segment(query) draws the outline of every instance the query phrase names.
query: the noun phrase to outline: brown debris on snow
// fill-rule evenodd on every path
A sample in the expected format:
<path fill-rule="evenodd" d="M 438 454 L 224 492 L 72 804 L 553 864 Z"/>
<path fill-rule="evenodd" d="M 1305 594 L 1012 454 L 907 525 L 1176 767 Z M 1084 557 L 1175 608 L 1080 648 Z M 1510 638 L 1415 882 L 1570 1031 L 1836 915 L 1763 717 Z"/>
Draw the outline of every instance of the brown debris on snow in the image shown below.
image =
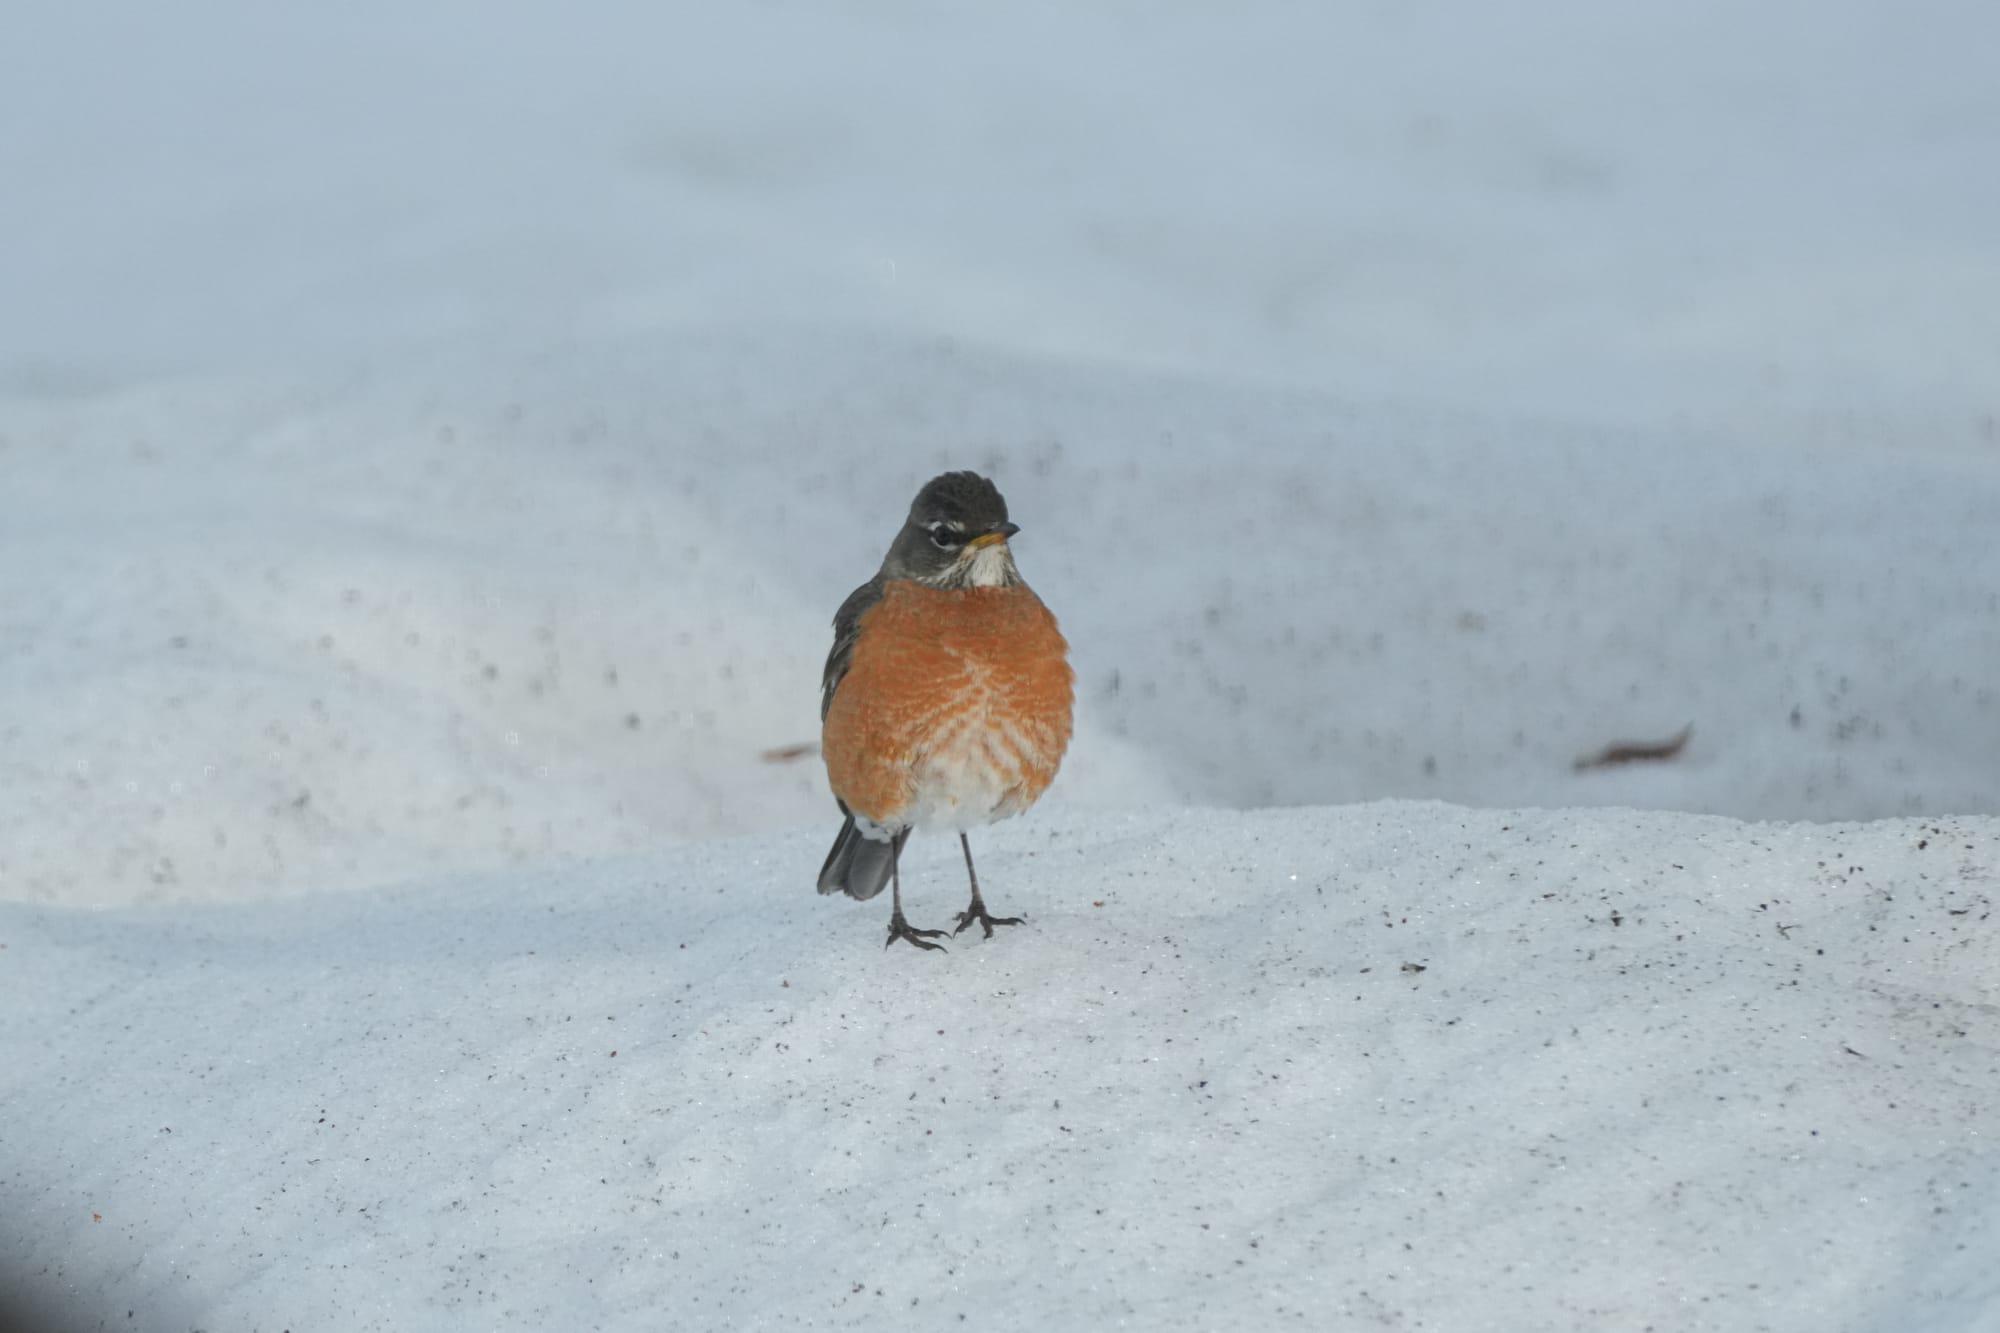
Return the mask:
<path fill-rule="evenodd" d="M 1574 770 L 1581 771 L 1612 766 L 1638 761 L 1661 761 L 1673 759 L 1681 753 L 1692 733 L 1693 726 L 1691 722 L 1676 735 L 1666 740 L 1654 742 L 1616 741 L 1593 754 L 1580 757 L 1574 761 Z"/>

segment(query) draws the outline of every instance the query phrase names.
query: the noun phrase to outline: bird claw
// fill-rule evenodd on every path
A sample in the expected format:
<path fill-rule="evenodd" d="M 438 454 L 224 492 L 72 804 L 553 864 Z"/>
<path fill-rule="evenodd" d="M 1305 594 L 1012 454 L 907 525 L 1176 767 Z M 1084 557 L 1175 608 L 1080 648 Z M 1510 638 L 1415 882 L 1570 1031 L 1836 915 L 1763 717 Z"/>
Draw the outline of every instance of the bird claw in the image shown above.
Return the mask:
<path fill-rule="evenodd" d="M 982 902 L 975 900 L 958 918 L 956 928 L 953 932 L 954 937 L 976 921 L 983 927 L 983 938 L 992 938 L 995 926 L 1024 924 L 1025 917 L 996 917 L 989 915 Z"/>
<path fill-rule="evenodd" d="M 943 950 L 943 945 L 929 942 L 932 938 L 945 936 L 946 932 L 941 929 L 920 929 L 911 927 L 899 912 L 892 916 L 884 946 L 885 950 L 899 938 L 920 949 L 933 950 Z"/>

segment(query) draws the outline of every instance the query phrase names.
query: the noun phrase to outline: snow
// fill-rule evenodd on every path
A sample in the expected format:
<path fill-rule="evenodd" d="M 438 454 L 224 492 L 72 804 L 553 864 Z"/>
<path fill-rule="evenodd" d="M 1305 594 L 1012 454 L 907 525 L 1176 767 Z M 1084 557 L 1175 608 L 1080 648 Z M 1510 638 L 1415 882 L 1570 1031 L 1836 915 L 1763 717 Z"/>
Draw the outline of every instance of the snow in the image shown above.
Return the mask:
<path fill-rule="evenodd" d="M 161 1327 L 941 1327 L 1262 1327 L 1966 1329 L 2000 1302 L 2000 1155 L 1991 1139 L 2000 1063 L 1993 1026 L 1994 819 L 1771 825 L 1627 811 L 1515 813 L 1393 802 L 1317 810 L 1154 813 L 1014 821 L 979 840 L 988 900 L 1030 922 L 940 956 L 880 948 L 885 909 L 801 893 L 824 840 L 815 832 L 703 842 L 578 873 L 446 877 L 399 889 L 233 906 L 90 913 L 17 905 L 0 912 L 22 1001 L 6 1018 L 11 1268 L 76 1299 L 80 1327 L 115 1326 L 135 1307 Z M 954 839 L 913 841 L 907 896 L 917 924 L 941 922 L 963 902 Z"/>
<path fill-rule="evenodd" d="M 830 809 L 817 760 L 774 766 L 763 752 L 817 737 L 817 683 L 834 607 L 876 566 L 917 485 L 948 465 L 987 468 L 1008 493 L 1024 575 L 1060 617 L 1080 676 L 1079 738 L 1051 801 L 1085 808 L 1339 803 L 1393 796 L 1493 805 L 1617 804 L 1769 818 L 1848 819 L 2000 810 L 2000 613 L 2000 468 L 1980 454 L 1866 451 L 1850 456 L 1376 406 L 874 341 L 752 335 L 613 340 L 493 384 L 475 367 L 340 389 L 159 386 L 21 411 L 5 467 L 23 520 L 8 525 L 0 600 L 15 608 L 0 688 L 39 703 L 9 723 L 14 835 L 0 851 L 10 896 L 39 901 L 231 900 L 820 823 Z M 1621 736 L 1666 736 L 1696 724 L 1683 762 L 1578 774 L 1571 761 Z"/>
<path fill-rule="evenodd" d="M 93 9 L 29 0 L 0 74 L 0 1219 L 0 1327 L 184 1329 L 871 1326 L 1903 1330 L 2000 1328 L 1994 884 L 2000 877 L 2000 186 L 1992 11 L 1967 3 L 1588 6 L 915 6 L 353 5 L 309 15 L 227 0 Z M 1077 741 L 1048 798 L 974 840 L 990 906 L 1030 923 L 932 956 L 879 947 L 886 911 L 810 891 L 835 821 L 811 742 L 832 609 L 874 567 L 917 484 L 970 465 L 1006 491 L 1023 573 L 1060 617 L 1080 676 Z M 941 925 L 964 903 L 954 840 L 919 835 L 906 862 L 912 922 Z M 1579 770 L 1579 755 L 1692 725 L 1674 761 Z"/>

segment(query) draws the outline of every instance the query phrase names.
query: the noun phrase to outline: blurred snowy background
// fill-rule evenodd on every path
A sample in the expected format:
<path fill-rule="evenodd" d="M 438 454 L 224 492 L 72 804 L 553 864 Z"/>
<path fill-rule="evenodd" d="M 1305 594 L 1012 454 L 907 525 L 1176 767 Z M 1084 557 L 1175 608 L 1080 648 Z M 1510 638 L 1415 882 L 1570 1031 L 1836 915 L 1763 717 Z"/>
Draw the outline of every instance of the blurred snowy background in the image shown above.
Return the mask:
<path fill-rule="evenodd" d="M 1072 634 L 1083 683 L 1082 734 L 1060 799 L 1091 805 L 1269 805 L 1415 796 L 1491 805 L 1605 803 L 1813 820 L 2000 808 L 2000 541 L 2000 97 L 1987 62 L 2000 22 L 1975 3 L 1599 6 L 1535 6 L 581 6 L 15 6 L 0 73 L 0 437 L 0 894 L 40 902 L 242 897 L 799 825 L 827 812 L 816 761 L 773 767 L 762 752 L 809 739 L 830 610 L 871 570 L 917 483 L 946 465 L 994 472 L 1024 525 L 1020 559 Z M 1695 740 L 1672 767 L 1577 774 L 1569 761 L 1614 739 L 1664 737 L 1693 722 Z"/>
<path fill-rule="evenodd" d="M 1926 1329 L 1997 1328 L 1993 886 L 2000 856 L 2000 11 L 1979 2 L 964 4 L 70 4 L 15 0 L 0 27 L 0 974 L 0 1306 L 90 1328 L 927 1326 L 973 1311 L 1027 1326 Z M 809 892 L 833 813 L 810 743 L 832 609 L 874 566 L 920 481 L 959 465 L 994 474 L 1023 526 L 1016 553 L 1075 645 L 1079 739 L 1049 800 L 981 842 L 990 899 L 1033 925 L 935 961 L 881 954 L 877 914 Z M 956 907 L 955 847 L 916 842 L 912 917 Z M 1579 772 L 1577 756 L 1694 726 L 1673 761 Z"/>

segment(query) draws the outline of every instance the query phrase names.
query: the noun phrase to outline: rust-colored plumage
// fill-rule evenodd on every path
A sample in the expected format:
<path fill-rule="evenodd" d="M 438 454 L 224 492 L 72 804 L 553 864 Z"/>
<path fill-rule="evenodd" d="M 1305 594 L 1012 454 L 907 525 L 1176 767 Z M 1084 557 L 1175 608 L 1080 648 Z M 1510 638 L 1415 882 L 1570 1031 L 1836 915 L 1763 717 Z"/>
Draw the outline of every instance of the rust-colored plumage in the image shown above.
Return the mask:
<path fill-rule="evenodd" d="M 1026 585 L 1001 588 L 932 589 L 911 580 L 887 583 L 880 601 L 861 616 L 853 655 L 824 721 L 823 745 L 831 788 L 849 810 L 879 824 L 901 823 L 918 812 L 947 823 L 978 824 L 1023 810 L 1040 796 L 1054 777 L 1071 735 L 1073 675 L 1055 619 Z M 995 801 L 989 810 L 966 810 L 960 819 L 951 818 L 950 805 L 983 797 L 989 788 Z"/>
<path fill-rule="evenodd" d="M 876 576 L 850 594 L 834 619 L 835 636 L 822 681 L 822 751 L 829 783 L 846 819 L 818 876 L 818 891 L 864 899 L 893 888 L 889 938 L 930 950 L 941 931 L 912 929 L 902 915 L 898 862 L 903 843 L 915 828 L 942 827 L 958 831 L 972 891 L 969 906 L 957 919 L 959 932 L 976 921 L 990 937 L 995 925 L 1018 924 L 1021 918 L 991 916 L 982 900 L 966 831 L 1025 811 L 1052 782 L 1072 734 L 1073 674 L 1056 620 L 1019 575 L 1007 542 L 1020 529 L 1008 520 L 1005 502 L 990 480 L 957 471 L 936 477 L 921 490 Z"/>

